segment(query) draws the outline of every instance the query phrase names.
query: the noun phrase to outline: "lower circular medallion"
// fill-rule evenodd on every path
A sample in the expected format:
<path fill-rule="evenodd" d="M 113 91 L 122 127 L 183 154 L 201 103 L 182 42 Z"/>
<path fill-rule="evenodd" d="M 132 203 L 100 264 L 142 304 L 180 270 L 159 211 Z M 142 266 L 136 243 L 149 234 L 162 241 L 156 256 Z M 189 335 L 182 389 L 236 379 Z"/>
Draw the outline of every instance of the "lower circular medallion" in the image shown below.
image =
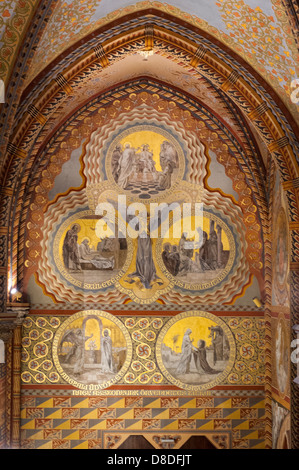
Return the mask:
<path fill-rule="evenodd" d="M 56 333 L 53 344 L 53 356 L 55 365 L 61 377 L 72 385 L 82 389 L 95 391 L 98 389 L 103 389 L 119 381 L 121 377 L 125 374 L 131 362 L 132 356 L 132 345 L 130 337 L 127 330 L 121 321 L 112 315 L 103 311 L 89 310 L 76 313 L 64 322 Z"/>
<path fill-rule="evenodd" d="M 172 318 L 162 329 L 157 342 L 157 360 L 161 371 L 168 380 L 175 385 L 183 389 L 193 391 L 200 391 L 209 389 L 223 382 L 231 370 L 233 366 L 236 354 L 236 348 L 233 334 L 225 323 L 217 317 L 207 312 L 195 311 L 190 311 L 178 315 Z"/>

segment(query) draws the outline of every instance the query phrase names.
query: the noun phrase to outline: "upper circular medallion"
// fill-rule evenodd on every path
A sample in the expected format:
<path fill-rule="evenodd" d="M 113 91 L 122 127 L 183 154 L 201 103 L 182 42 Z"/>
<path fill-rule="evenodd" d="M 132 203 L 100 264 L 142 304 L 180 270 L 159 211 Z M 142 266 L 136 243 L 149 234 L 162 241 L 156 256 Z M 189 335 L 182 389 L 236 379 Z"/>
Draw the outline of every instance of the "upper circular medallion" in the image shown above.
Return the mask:
<path fill-rule="evenodd" d="M 106 160 L 106 172 L 109 180 L 115 184 L 118 191 L 126 194 L 132 198 L 141 202 L 145 202 L 164 197 L 175 189 L 184 176 L 185 168 L 185 160 L 183 148 L 177 137 L 165 129 L 148 124 L 133 126 L 119 133 L 109 144 Z"/>

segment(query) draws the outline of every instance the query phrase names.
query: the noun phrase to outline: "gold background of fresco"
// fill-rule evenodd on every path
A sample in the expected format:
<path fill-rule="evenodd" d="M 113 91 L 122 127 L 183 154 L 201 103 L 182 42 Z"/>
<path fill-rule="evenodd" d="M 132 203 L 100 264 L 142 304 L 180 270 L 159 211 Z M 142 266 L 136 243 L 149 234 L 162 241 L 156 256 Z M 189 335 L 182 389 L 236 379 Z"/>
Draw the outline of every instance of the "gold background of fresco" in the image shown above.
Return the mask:
<path fill-rule="evenodd" d="M 56 333 L 53 342 L 53 356 L 54 362 L 59 373 L 64 379 L 73 385 L 81 389 L 88 390 L 95 390 L 99 388 L 106 388 L 113 383 L 118 382 L 125 373 L 131 362 L 132 352 L 132 347 L 130 338 L 126 329 L 118 318 L 113 316 L 106 312 L 93 310 L 79 312 L 66 320 Z M 94 327 L 98 319 L 103 325 L 103 331 L 108 329 L 114 347 L 122 346 L 126 352 L 125 360 L 119 371 L 112 373 L 113 377 L 107 381 L 105 375 L 109 373 L 104 371 L 104 375 L 102 383 L 95 382 L 91 384 L 81 383 L 71 378 L 65 370 L 65 367 L 62 363 L 58 353 L 59 343 L 63 337 L 63 333 L 70 328 L 77 328 L 81 329 L 85 321 L 87 326 L 86 331 L 87 335 L 92 332 L 93 336 L 89 335 L 89 340 L 84 341 L 83 349 L 85 354 L 89 343 L 94 339 L 95 345 L 95 350 L 102 350 L 102 337 L 96 338 L 95 332 L 99 329 Z M 82 367 L 84 370 L 86 366 L 86 358 Z"/>
<path fill-rule="evenodd" d="M 117 317 L 107 312 L 95 311 L 91 310 L 64 317 L 30 315 L 24 320 L 22 346 L 22 383 L 27 384 L 47 384 L 58 385 L 70 383 L 68 378 L 60 364 L 57 357 L 57 347 L 63 331 L 74 322 L 82 322 L 84 317 L 95 314 L 113 321 L 124 335 L 129 346 L 126 362 L 121 375 L 118 379 L 117 385 L 131 385 L 130 390 L 121 390 L 124 395 L 137 395 L 170 394 L 159 389 L 159 385 L 173 385 L 173 378 L 167 371 L 163 364 L 161 356 L 161 346 L 167 332 L 172 327 L 191 316 L 221 325 L 229 341 L 230 347 L 230 357 L 222 378 L 222 384 L 231 386 L 238 385 L 263 385 L 265 380 L 265 320 L 259 317 L 236 317 L 216 316 L 207 312 L 195 311 L 178 314 L 171 317 L 162 315 L 153 315 L 140 316 L 128 315 Z M 89 385 L 76 384 L 76 380 L 70 379 L 79 390 L 73 390 L 73 394 L 113 395 L 119 393 L 112 390 L 107 390 L 97 387 L 87 392 Z M 199 386 L 190 386 L 181 382 L 181 389 L 174 392 L 179 395 L 198 394 Z M 214 385 L 211 380 L 205 387 L 200 386 L 200 394 L 208 393 L 208 389 Z M 158 386 L 157 390 L 147 389 L 147 385 Z M 145 387 L 141 390 L 136 389 L 136 385 Z M 55 337 L 55 347 L 51 347 Z"/>

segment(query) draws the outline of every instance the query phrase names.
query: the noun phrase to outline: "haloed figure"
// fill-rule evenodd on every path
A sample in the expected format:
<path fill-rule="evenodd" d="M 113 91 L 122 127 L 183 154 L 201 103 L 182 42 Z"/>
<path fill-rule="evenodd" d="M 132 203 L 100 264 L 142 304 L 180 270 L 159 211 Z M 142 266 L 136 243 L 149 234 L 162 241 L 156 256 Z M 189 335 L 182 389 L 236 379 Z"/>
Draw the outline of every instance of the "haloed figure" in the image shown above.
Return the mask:
<path fill-rule="evenodd" d="M 129 143 L 127 143 L 123 152 L 119 160 L 118 168 L 115 170 L 118 176 L 118 184 L 124 189 L 128 186 L 129 182 L 129 178 L 133 170 L 133 165 L 135 153 L 135 149 L 131 147 Z"/>
<path fill-rule="evenodd" d="M 67 231 L 63 244 L 63 257 L 64 263 L 66 268 L 70 270 L 81 270 L 79 259 L 78 238 L 78 233 L 80 230 L 80 224 L 74 224 L 71 229 Z"/>

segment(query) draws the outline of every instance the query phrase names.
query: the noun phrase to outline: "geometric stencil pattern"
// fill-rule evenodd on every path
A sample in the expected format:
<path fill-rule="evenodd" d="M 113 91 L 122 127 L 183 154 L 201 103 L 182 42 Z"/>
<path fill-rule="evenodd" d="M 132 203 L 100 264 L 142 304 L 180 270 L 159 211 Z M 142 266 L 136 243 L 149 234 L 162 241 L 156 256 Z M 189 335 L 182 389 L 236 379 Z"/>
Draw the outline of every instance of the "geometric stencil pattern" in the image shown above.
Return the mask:
<path fill-rule="evenodd" d="M 265 413 L 264 402 L 261 398 L 251 397 L 159 397 L 54 397 L 50 398 L 29 396 L 22 399 L 21 420 L 21 448 L 32 449 L 67 449 L 80 448 L 85 449 L 104 448 L 103 433 L 127 433 L 139 431 L 143 433 L 159 431 L 194 435 L 200 433 L 225 432 L 229 434 L 230 448 L 263 448 L 265 435 L 264 422 Z"/>

